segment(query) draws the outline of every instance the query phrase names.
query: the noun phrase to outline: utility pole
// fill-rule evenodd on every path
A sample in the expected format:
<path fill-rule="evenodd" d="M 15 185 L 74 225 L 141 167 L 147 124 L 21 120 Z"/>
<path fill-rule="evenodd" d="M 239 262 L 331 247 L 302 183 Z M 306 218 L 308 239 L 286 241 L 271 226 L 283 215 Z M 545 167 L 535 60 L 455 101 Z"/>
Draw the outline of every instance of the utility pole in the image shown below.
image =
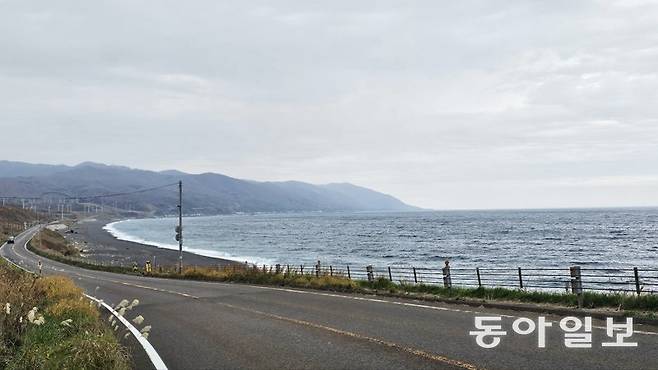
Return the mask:
<path fill-rule="evenodd" d="M 176 229 L 176 239 L 179 243 L 179 274 L 182 274 L 182 263 L 183 255 L 182 257 L 183 239 L 182 213 L 182 181 L 179 181 L 179 198 L 178 211 L 179 221 L 178 225 Z"/>

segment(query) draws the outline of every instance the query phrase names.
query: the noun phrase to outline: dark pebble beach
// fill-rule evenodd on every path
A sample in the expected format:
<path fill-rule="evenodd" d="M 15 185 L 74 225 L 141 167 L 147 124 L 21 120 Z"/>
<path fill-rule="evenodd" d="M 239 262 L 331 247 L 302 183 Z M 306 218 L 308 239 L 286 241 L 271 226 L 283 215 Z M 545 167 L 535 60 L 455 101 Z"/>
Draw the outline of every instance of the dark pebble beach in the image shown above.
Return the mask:
<path fill-rule="evenodd" d="M 95 219 L 82 219 L 71 226 L 73 233 L 62 231 L 66 238 L 75 243 L 83 250 L 82 255 L 88 259 L 106 264 L 130 266 L 135 262 L 142 266 L 146 261 L 150 261 L 156 265 L 173 266 L 177 264 L 179 259 L 179 251 L 161 248 L 155 246 L 120 240 L 116 238 L 103 228 L 106 224 L 116 220 L 97 218 Z M 236 264 L 237 262 L 223 259 L 203 256 L 183 251 L 183 261 L 184 265 L 209 266 Z"/>

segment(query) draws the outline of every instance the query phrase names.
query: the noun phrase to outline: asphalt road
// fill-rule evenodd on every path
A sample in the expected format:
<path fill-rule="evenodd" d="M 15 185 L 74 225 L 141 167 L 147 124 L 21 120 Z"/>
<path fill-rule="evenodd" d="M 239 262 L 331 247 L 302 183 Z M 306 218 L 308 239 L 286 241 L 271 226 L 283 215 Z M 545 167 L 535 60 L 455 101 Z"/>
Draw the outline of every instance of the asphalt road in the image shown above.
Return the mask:
<path fill-rule="evenodd" d="M 142 315 L 153 328 L 149 340 L 170 369 L 448 369 L 471 368 L 506 369 L 658 369 L 658 327 L 637 325 L 631 341 L 638 342 L 638 348 L 602 348 L 601 343 L 608 340 L 604 322 L 593 320 L 593 348 L 571 349 L 564 346 L 564 334 L 557 325 L 561 317 L 547 316 L 554 326 L 547 329 L 546 348 L 538 349 L 536 333 L 523 336 L 512 332 L 512 322 L 520 316 L 536 320 L 538 314 L 369 296 L 246 285 L 172 280 L 130 276 L 81 269 L 41 258 L 26 250 L 23 246 L 34 230 L 17 237 L 16 243 L 1 248 L 1 255 L 30 270 L 36 270 L 38 261 L 43 261 L 43 274 L 61 274 L 69 276 L 89 294 L 114 305 L 123 299 L 139 299 L 141 303 L 129 316 Z M 503 330 L 509 331 L 496 349 L 479 348 L 469 331 L 474 330 L 474 316 L 493 316 L 502 315 Z M 134 356 L 137 368 L 149 368 L 147 357 L 136 348 Z M 137 346 L 135 340 L 128 345 Z"/>

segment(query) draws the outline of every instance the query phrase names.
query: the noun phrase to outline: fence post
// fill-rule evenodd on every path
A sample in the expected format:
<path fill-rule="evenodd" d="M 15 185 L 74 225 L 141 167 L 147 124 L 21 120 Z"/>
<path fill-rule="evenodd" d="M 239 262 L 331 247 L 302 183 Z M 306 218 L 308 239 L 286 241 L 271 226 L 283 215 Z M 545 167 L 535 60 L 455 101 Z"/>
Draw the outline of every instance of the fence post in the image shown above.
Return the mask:
<path fill-rule="evenodd" d="M 366 268 L 367 274 L 367 278 L 369 282 L 372 282 L 374 280 L 373 267 L 372 265 L 368 265 Z"/>
<path fill-rule="evenodd" d="M 451 276 L 450 271 L 449 260 L 445 260 L 445 267 L 442 268 L 443 278 L 444 287 L 450 289 L 452 286 Z"/>
<path fill-rule="evenodd" d="M 636 290 L 637 295 L 640 295 L 641 293 L 641 289 L 639 277 L 639 272 L 637 267 L 634 267 L 633 270 L 634 270 L 634 274 Z"/>
<path fill-rule="evenodd" d="M 416 284 L 418 283 L 417 278 L 416 269 L 415 267 L 411 267 L 413 268 L 414 280 Z"/>
<path fill-rule="evenodd" d="M 281 273 L 281 266 L 280 264 L 276 264 L 275 267 L 275 272 L 277 275 Z"/>
<path fill-rule="evenodd" d="M 389 279 L 392 283 L 393 280 L 392 277 L 391 268 L 389 265 L 388 268 Z"/>
<path fill-rule="evenodd" d="M 351 279 L 351 277 L 350 268 L 348 264 L 347 267 L 348 279 L 352 280 Z"/>
<path fill-rule="evenodd" d="M 476 270 L 478 285 L 479 288 L 483 288 L 482 287 L 480 272 L 479 267 L 477 267 Z"/>
<path fill-rule="evenodd" d="M 521 267 L 518 267 L 518 273 L 520 289 L 522 289 L 524 288 L 523 284 L 522 271 Z"/>
<path fill-rule="evenodd" d="M 581 270 L 580 266 L 570 266 L 570 270 L 572 293 L 577 295 L 578 304 L 578 308 L 583 308 L 583 292 L 582 281 Z"/>
<path fill-rule="evenodd" d="M 333 269 L 331 265 L 329 266 L 330 268 L 330 276 L 333 276 Z"/>
<path fill-rule="evenodd" d="M 304 264 L 300 265 L 300 274 L 303 275 L 304 273 L 304 265 L 302 265 Z"/>
<path fill-rule="evenodd" d="M 315 267 L 316 273 L 316 277 L 319 277 L 320 275 L 321 264 L 319 260 L 318 260 L 316 265 Z"/>

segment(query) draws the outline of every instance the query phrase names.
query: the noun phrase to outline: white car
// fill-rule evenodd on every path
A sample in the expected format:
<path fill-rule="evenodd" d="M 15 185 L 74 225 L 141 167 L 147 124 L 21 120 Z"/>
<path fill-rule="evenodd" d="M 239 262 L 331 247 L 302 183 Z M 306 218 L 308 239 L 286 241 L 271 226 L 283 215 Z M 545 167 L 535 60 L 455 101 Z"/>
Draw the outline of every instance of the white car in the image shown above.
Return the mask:
<path fill-rule="evenodd" d="M 7 242 L 9 244 L 14 244 L 15 242 L 15 238 L 14 236 L 10 236 Z"/>

